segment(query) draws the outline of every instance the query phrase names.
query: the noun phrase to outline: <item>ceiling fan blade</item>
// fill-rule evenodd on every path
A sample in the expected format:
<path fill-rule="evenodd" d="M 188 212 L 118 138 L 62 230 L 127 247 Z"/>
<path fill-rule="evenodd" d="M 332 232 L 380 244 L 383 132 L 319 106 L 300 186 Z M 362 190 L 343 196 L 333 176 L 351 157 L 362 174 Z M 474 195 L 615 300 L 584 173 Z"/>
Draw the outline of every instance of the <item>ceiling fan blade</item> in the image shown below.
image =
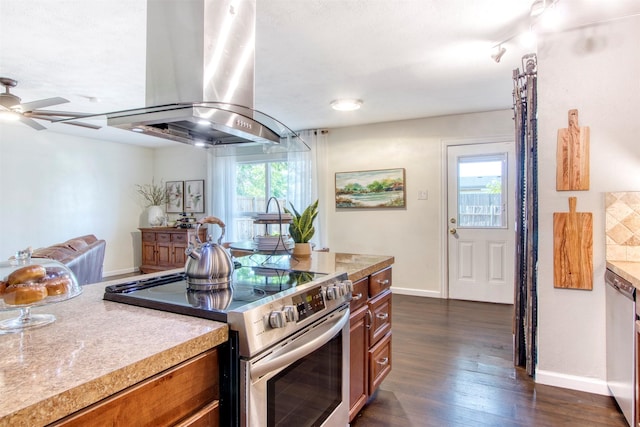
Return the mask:
<path fill-rule="evenodd" d="M 41 110 L 40 110 L 35 110 L 37 111 L 32 111 L 25 113 L 25 116 L 31 117 L 40 116 L 49 116 L 66 117 L 77 118 L 95 116 L 95 113 L 86 113 L 66 111 Z"/>
<path fill-rule="evenodd" d="M 25 112 L 33 111 L 37 109 L 69 102 L 67 99 L 59 97 L 53 97 L 55 98 L 50 98 L 29 102 L 20 104 L 20 107 L 24 113 Z"/>
<path fill-rule="evenodd" d="M 71 125 L 73 125 L 87 128 L 92 129 L 101 129 L 101 126 L 94 125 L 87 123 L 71 121 L 66 121 L 61 123 Z"/>
<path fill-rule="evenodd" d="M 22 116 L 19 119 L 21 122 L 31 127 L 36 130 L 40 131 L 41 130 L 45 130 L 46 128 L 34 120 L 33 119 Z"/>

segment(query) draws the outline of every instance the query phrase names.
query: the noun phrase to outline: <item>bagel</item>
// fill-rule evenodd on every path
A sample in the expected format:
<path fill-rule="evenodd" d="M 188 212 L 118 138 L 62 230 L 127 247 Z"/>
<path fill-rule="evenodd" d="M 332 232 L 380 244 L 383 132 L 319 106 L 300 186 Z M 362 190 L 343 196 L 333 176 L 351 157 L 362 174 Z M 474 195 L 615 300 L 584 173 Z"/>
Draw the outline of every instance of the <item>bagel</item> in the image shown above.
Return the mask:
<path fill-rule="evenodd" d="M 42 300 L 48 296 L 47 288 L 44 285 L 36 283 L 26 283 L 24 284 L 15 284 L 7 286 L 3 295 L 5 304 L 12 305 L 25 305 L 34 303 Z"/>
<path fill-rule="evenodd" d="M 46 275 L 46 269 L 40 265 L 35 264 L 33 265 L 29 265 L 18 269 L 9 274 L 7 281 L 7 285 L 23 284 L 32 282 L 36 282 L 43 279 Z"/>

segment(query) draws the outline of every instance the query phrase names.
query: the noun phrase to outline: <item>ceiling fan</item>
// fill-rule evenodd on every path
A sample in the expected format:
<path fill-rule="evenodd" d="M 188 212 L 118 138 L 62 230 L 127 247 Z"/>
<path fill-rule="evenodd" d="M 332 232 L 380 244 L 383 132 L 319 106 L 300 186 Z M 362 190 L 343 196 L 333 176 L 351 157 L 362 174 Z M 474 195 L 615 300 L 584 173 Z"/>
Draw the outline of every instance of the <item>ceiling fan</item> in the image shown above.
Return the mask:
<path fill-rule="evenodd" d="M 47 128 L 33 119 L 47 120 L 51 122 L 93 116 L 94 114 L 61 111 L 39 110 L 41 108 L 57 105 L 69 102 L 67 99 L 60 97 L 48 98 L 25 103 L 21 103 L 21 98 L 11 93 L 9 89 L 16 86 L 18 82 L 13 79 L 5 77 L 0 77 L 0 84 L 5 87 L 5 92 L 0 94 L 0 117 L 9 120 L 18 120 L 36 130 L 43 130 Z M 65 121 L 62 123 L 94 129 L 100 129 L 100 126 L 76 121 Z"/>

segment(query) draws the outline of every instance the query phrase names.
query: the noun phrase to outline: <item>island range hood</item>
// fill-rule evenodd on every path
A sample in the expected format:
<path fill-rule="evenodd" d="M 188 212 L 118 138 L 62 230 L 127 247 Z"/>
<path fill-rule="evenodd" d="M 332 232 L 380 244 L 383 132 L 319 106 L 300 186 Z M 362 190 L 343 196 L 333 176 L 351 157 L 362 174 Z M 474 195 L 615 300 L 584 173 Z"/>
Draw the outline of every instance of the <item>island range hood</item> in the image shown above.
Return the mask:
<path fill-rule="evenodd" d="M 295 133 L 275 118 L 253 109 L 254 101 L 255 29 L 256 0 L 147 0 L 146 107 L 137 109 L 106 113 L 107 125 L 173 141 L 206 147 L 257 146 L 263 151 L 297 151 L 310 149 Z"/>

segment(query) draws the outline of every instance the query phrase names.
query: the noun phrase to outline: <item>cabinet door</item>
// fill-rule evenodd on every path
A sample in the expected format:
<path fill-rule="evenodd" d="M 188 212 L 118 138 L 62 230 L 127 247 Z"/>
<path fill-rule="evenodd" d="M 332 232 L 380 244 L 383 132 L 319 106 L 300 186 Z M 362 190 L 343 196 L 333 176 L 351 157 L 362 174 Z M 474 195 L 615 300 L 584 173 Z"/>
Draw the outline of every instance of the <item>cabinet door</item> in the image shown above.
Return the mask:
<path fill-rule="evenodd" d="M 197 423 L 202 416 L 211 418 L 217 416 L 219 399 L 218 355 L 216 349 L 212 349 L 162 373 L 120 392 L 53 424 L 53 426 L 75 427 L 92 426 L 172 426 L 181 420 L 193 419 L 193 425 L 203 425 Z M 219 422 L 215 420 L 211 425 L 215 425 Z"/>
<path fill-rule="evenodd" d="M 159 266 L 168 267 L 172 265 L 172 255 L 171 238 L 169 233 L 156 233 L 157 264 Z"/>
<path fill-rule="evenodd" d="M 367 306 L 365 306 L 359 310 L 351 313 L 350 322 L 350 371 L 349 420 L 351 421 L 363 407 L 367 401 L 368 379 L 368 370 L 367 366 L 368 354 Z"/>
<path fill-rule="evenodd" d="M 374 345 L 384 336 L 391 331 L 391 319 L 392 315 L 391 296 L 392 295 L 390 291 L 386 291 L 369 301 L 369 309 L 371 313 L 371 327 L 369 331 L 370 335 L 370 345 Z"/>
<path fill-rule="evenodd" d="M 171 243 L 164 243 L 158 242 L 156 246 L 157 250 L 157 266 L 172 266 L 172 255 L 173 249 Z"/>
<path fill-rule="evenodd" d="M 142 265 L 156 265 L 156 246 L 155 241 L 146 241 L 142 240 Z"/>
<path fill-rule="evenodd" d="M 186 261 L 186 253 L 185 253 L 187 246 L 186 244 L 174 243 L 172 246 L 172 262 L 173 266 L 178 267 L 185 267 Z"/>

